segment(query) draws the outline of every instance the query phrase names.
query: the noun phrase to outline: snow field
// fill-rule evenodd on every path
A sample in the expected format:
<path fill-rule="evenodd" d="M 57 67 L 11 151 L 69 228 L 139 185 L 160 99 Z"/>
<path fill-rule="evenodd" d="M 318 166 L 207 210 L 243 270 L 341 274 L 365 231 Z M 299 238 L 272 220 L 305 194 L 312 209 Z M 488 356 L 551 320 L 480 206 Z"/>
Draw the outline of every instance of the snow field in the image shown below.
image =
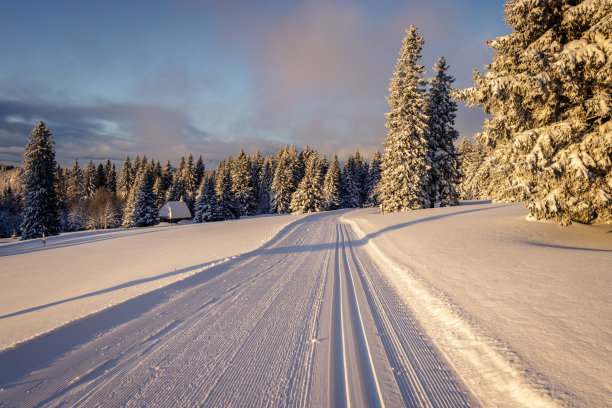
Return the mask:
<path fill-rule="evenodd" d="M 612 364 L 609 352 L 611 320 L 609 290 L 612 286 L 609 270 L 612 259 L 612 239 L 607 232 L 610 227 L 575 225 L 561 231 L 555 224 L 525 221 L 526 211 L 519 205 L 484 204 L 475 202 L 465 206 L 381 215 L 374 210 L 360 210 L 344 215 L 342 219 L 352 225 L 404 302 L 409 305 L 418 321 L 479 400 L 486 406 L 607 406 L 612 404 L 609 374 Z"/>
<path fill-rule="evenodd" d="M 459 382 L 454 381 L 428 341 L 410 320 L 408 311 L 379 274 L 360 245 L 352 245 L 353 235 L 346 226 L 338 224 L 339 212 L 313 214 L 288 226 L 274 239 L 260 248 L 177 282 L 69 324 L 0 354 L 0 404 L 28 406 L 224 406 L 414 406 L 445 407 L 473 405 Z M 82 338 L 74 339 L 74 333 L 82 333 Z"/>
<path fill-rule="evenodd" d="M 88 231 L 63 234 L 47 238 L 47 245 L 43 248 L 41 240 L 17 241 L 6 239 L 0 240 L 0 279 L 2 283 L 0 302 L 0 351 L 74 320 L 200 272 L 235 256 L 255 249 L 269 240 L 288 224 L 303 217 L 301 214 L 266 217 L 251 217 L 220 223 L 165 225 L 147 228 Z"/>

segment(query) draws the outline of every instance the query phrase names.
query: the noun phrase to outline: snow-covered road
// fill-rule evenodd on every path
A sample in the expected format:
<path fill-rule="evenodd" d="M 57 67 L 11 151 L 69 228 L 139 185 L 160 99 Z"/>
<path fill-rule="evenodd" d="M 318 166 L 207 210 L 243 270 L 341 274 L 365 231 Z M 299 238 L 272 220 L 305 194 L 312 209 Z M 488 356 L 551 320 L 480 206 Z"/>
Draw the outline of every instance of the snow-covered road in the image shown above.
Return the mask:
<path fill-rule="evenodd" d="M 263 247 L 166 287 L 133 299 L 34 339 L 0 355 L 0 406 L 203 406 L 207 407 L 248 406 L 414 406 L 449 407 L 474 406 L 474 402 L 446 366 L 413 320 L 410 313 L 384 279 L 349 226 L 338 221 L 339 213 L 318 213 L 295 222 Z"/>

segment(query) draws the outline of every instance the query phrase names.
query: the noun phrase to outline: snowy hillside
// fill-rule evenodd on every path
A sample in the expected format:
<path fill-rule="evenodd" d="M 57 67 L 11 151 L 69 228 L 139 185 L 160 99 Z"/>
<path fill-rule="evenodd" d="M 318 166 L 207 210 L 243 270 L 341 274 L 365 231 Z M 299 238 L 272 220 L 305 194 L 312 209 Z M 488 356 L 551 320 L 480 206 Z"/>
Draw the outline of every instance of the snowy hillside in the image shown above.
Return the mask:
<path fill-rule="evenodd" d="M 69 233 L 47 238 L 47 245 L 44 249 L 41 240 L 18 241 L 7 239 L 0 240 L 0 279 L 2 283 L 0 301 L 0 350 L 76 319 L 189 276 L 237 255 L 253 250 L 269 240 L 286 225 L 302 217 L 294 215 L 254 217 L 220 223 L 173 225 L 166 224 L 145 229 L 120 229 Z"/>
<path fill-rule="evenodd" d="M 476 395 L 513 395 L 536 407 L 530 388 L 539 388 L 575 406 L 612 406 L 612 331 L 612 228 L 608 225 L 573 225 L 562 230 L 553 222 L 525 221 L 526 211 L 521 204 L 494 204 L 473 201 L 460 206 L 381 215 L 375 209 L 363 209 L 345 215 L 343 219 L 355 227 L 373 250 L 384 258 L 387 273 L 406 303 L 414 310 L 420 323 L 445 354 Z"/>

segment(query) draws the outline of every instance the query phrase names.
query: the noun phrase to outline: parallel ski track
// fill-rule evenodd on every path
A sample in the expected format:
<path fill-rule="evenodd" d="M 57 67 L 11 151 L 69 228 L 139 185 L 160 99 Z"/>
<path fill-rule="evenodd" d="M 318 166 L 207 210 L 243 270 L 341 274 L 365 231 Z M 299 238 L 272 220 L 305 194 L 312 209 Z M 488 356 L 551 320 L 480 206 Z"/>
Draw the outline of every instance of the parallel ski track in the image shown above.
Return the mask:
<path fill-rule="evenodd" d="M 377 407 L 405 405 L 411 407 L 459 407 L 473 405 L 412 320 L 409 312 L 382 277 L 362 247 L 354 240 L 351 229 L 338 221 L 338 214 L 311 215 L 308 222 L 299 222 L 262 250 L 212 268 L 163 290 L 163 301 L 120 325 L 48 362 L 42 362 L 38 370 L 0 386 L 0 407 L 99 406 L 305 407 L 310 406 L 353 407 Z"/>
<path fill-rule="evenodd" d="M 355 267 L 365 290 L 367 300 L 375 320 L 387 355 L 406 406 L 411 407 L 463 407 L 474 406 L 475 402 L 469 398 L 461 385 L 438 357 L 431 344 L 421 332 L 413 321 L 408 310 L 379 273 L 375 273 L 376 268 L 363 249 L 357 247 L 352 239 L 347 239 L 351 261 Z M 349 229 L 343 226 L 347 235 Z"/>

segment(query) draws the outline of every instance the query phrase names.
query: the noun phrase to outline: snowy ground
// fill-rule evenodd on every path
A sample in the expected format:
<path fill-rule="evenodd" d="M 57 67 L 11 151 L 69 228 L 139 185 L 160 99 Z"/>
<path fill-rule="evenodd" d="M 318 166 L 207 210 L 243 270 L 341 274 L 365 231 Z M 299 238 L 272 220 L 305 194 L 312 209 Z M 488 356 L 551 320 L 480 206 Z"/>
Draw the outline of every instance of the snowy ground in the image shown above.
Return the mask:
<path fill-rule="evenodd" d="M 459 407 L 474 406 L 475 402 L 418 328 L 407 309 L 382 278 L 349 227 L 337 221 L 341 213 L 317 213 L 294 223 L 263 247 L 170 285 L 75 322 L 0 354 L 0 406 L 204 406 L 208 407 L 303 406 L 414 406 Z"/>
<path fill-rule="evenodd" d="M 426 331 L 445 354 L 471 389 L 485 403 L 502 395 L 508 400 L 524 401 L 527 406 L 546 405 L 550 402 L 537 396 L 543 392 L 550 392 L 562 404 L 594 407 L 612 406 L 612 239 L 612 226 L 600 225 L 590 226 L 575 224 L 562 230 L 553 223 L 526 221 L 523 205 L 469 202 L 457 207 L 382 215 L 372 208 L 356 211 L 342 217 L 360 232 L 360 236 L 388 267 L 383 268 Z"/>
<path fill-rule="evenodd" d="M 193 224 L 164 224 L 156 227 L 136 229 L 123 229 L 77 232 L 48 237 L 44 249 L 41 240 L 18 241 L 7 239 L 0 239 L 0 350 L 58 327 L 63 324 L 184 278 L 237 255 L 253 250 L 269 240 L 285 226 L 304 216 L 285 215 L 265 217 L 251 217 L 219 223 Z"/>
<path fill-rule="evenodd" d="M 0 334 L 5 351 L 0 352 L 0 406 L 112 405 L 183 406 L 454 406 L 612 406 L 611 273 L 612 227 L 574 225 L 562 231 L 553 223 L 525 221 L 525 210 L 519 205 L 471 202 L 459 207 L 380 215 L 373 209 L 294 216 L 264 217 L 210 224 L 68 234 L 49 239 L 45 249 L 39 241 L 18 242 L 4 241 L 0 246 Z M 43 332 L 48 333 L 12 347 L 6 347 Z"/>

